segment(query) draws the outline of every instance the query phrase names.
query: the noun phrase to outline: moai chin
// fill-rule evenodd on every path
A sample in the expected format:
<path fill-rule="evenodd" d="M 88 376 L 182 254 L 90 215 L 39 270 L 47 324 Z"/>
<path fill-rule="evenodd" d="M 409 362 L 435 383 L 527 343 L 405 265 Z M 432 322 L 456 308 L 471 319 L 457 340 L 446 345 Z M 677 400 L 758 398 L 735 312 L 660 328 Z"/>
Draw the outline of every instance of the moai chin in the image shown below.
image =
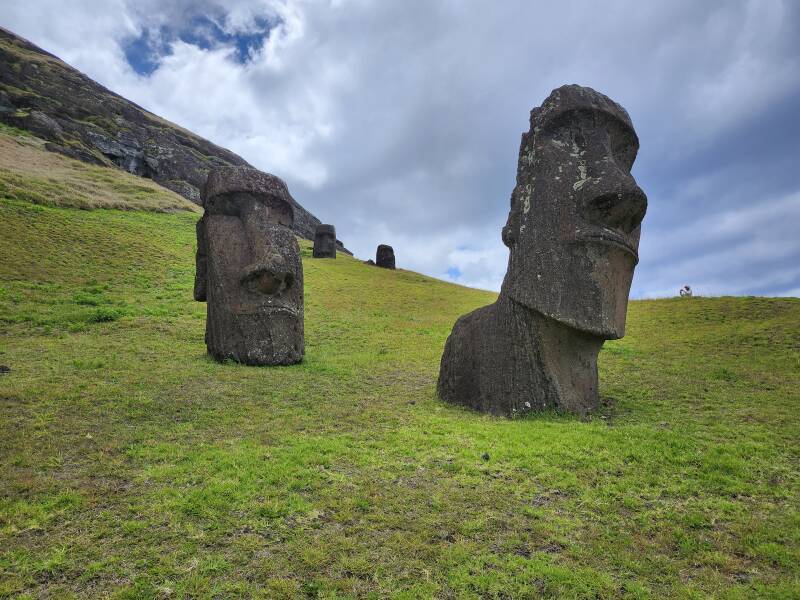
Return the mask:
<path fill-rule="evenodd" d="M 328 224 L 319 224 L 315 231 L 314 242 L 312 256 L 315 258 L 336 258 L 336 235 L 335 226 Z"/>
<path fill-rule="evenodd" d="M 392 246 L 381 244 L 377 247 L 375 264 L 379 267 L 390 269 L 395 269 L 395 256 Z"/>
<path fill-rule="evenodd" d="M 279 178 L 248 167 L 222 167 L 210 171 L 202 193 L 204 214 L 197 224 L 197 242 L 195 300 L 207 302 L 206 343 L 209 353 L 218 361 L 229 359 L 249 365 L 285 365 L 301 362 L 304 352 L 304 315 L 303 272 L 298 243 L 290 228 L 294 217 L 291 198 L 285 183 Z"/>
<path fill-rule="evenodd" d="M 511 196 L 511 209 L 501 237 L 510 250 L 508 268 L 497 302 L 459 318 L 447 340 L 441 362 L 438 389 L 441 399 L 490 413 L 511 415 L 533 410 L 558 409 L 584 414 L 599 406 L 597 356 L 605 340 L 623 337 L 629 291 L 638 256 L 640 227 L 648 201 L 630 173 L 640 144 L 626 110 L 607 97 L 589 88 L 571 85 L 555 89 L 540 107 L 531 110 L 529 131 L 522 136 L 516 184 Z"/>

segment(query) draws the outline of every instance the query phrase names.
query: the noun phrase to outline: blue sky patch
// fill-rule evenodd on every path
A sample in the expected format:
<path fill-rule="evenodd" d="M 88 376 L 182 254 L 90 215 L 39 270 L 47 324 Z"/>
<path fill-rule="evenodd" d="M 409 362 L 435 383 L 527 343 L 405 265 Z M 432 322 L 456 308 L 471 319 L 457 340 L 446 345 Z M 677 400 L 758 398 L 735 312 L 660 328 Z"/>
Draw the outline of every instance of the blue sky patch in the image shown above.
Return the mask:
<path fill-rule="evenodd" d="M 458 279 L 461 275 L 462 273 L 459 267 L 457 266 L 450 266 L 447 270 L 447 274 L 450 278 L 454 280 Z"/>
<path fill-rule="evenodd" d="M 139 37 L 123 45 L 123 50 L 127 61 L 136 72 L 141 75 L 148 76 L 159 67 L 160 57 L 164 55 L 157 48 L 158 44 L 157 36 L 153 36 L 150 29 L 144 29 Z"/>
<path fill-rule="evenodd" d="M 158 67 L 162 59 L 171 53 L 171 44 L 179 40 L 206 50 L 223 46 L 233 47 L 234 52 L 233 56 L 238 63 L 244 64 L 250 61 L 253 55 L 261 49 L 270 32 L 280 22 L 262 17 L 256 17 L 253 30 L 246 32 L 228 33 L 217 24 L 225 21 L 223 14 L 217 20 L 204 15 L 197 15 L 182 23 L 180 27 L 163 26 L 159 28 L 144 28 L 139 36 L 125 42 L 122 48 L 128 63 L 139 75 L 150 76 Z"/>

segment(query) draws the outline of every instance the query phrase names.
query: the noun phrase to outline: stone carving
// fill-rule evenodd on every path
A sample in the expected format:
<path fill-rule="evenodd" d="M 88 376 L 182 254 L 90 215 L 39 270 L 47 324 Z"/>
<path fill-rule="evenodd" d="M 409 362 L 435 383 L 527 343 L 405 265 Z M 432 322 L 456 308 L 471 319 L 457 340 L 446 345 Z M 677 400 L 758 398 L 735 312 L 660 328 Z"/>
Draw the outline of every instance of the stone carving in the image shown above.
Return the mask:
<path fill-rule="evenodd" d="M 312 256 L 315 258 L 336 258 L 336 234 L 334 225 L 325 224 L 321 224 L 316 227 Z"/>
<path fill-rule="evenodd" d="M 375 264 L 379 267 L 390 269 L 395 269 L 395 258 L 393 249 L 390 245 L 380 244 L 377 248 Z"/>
<path fill-rule="evenodd" d="M 447 340 L 441 362 L 438 390 L 441 399 L 490 413 L 512 415 L 532 410 L 559 409 L 583 414 L 599 406 L 597 356 L 605 340 L 624 336 L 628 296 L 638 253 L 640 226 L 648 201 L 630 173 L 639 146 L 628 112 L 617 103 L 589 88 L 572 85 L 555 89 L 542 105 L 530 112 L 530 130 L 522 136 L 515 187 L 511 197 L 511 209 L 501 237 L 510 250 L 508 268 L 497 302 L 461 317 Z"/>
<path fill-rule="evenodd" d="M 206 343 L 209 353 L 218 361 L 229 359 L 251 365 L 283 365 L 301 362 L 304 352 L 304 321 L 303 272 L 298 243 L 292 230 L 293 204 L 285 183 L 276 177 L 248 167 L 221 167 L 211 171 L 203 189 L 204 216 L 197 223 L 197 247 L 194 299 L 207 302 Z"/>

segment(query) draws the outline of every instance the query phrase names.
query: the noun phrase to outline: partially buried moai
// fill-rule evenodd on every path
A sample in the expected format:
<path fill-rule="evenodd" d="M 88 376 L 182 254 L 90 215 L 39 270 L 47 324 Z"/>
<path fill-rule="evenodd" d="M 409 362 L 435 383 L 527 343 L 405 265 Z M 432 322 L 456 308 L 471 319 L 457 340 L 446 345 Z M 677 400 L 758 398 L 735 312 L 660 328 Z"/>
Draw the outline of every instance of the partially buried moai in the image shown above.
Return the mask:
<path fill-rule="evenodd" d="M 441 361 L 438 389 L 441 399 L 490 413 L 512 415 L 532 410 L 559 409 L 583 414 L 599 406 L 597 356 L 605 340 L 624 336 L 627 304 L 634 268 L 638 261 L 640 227 L 648 201 L 630 173 L 640 144 L 626 110 L 607 97 L 589 88 L 571 85 L 554 90 L 541 106 L 531 111 L 529 132 L 523 134 L 509 216 L 501 237 L 510 250 L 508 268 L 497 302 L 460 317 L 447 341 Z"/>
<path fill-rule="evenodd" d="M 379 267 L 390 269 L 395 269 L 395 256 L 392 246 L 381 244 L 377 247 L 375 264 Z"/>
<path fill-rule="evenodd" d="M 315 258 L 336 258 L 336 235 L 335 226 L 328 224 L 321 224 L 316 227 L 312 255 Z"/>
<path fill-rule="evenodd" d="M 197 224 L 197 242 L 195 300 L 207 302 L 206 343 L 209 353 L 218 361 L 229 359 L 251 365 L 283 365 L 301 362 L 304 352 L 303 272 L 298 243 L 291 229 L 294 214 L 292 201 L 286 185 L 281 179 L 248 167 L 225 167 L 211 170 L 202 192 L 204 214 Z"/>

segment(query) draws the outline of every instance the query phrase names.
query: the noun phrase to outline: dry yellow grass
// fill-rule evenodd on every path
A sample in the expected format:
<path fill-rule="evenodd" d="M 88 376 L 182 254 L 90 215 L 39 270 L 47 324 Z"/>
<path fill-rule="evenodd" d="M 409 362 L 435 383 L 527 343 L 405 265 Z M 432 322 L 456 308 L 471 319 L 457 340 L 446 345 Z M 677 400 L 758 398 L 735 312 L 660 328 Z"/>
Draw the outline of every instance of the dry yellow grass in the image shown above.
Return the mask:
<path fill-rule="evenodd" d="M 42 205 L 87 209 L 106 208 L 168 212 L 183 210 L 199 212 L 200 208 L 181 196 L 149 180 L 132 175 L 117 169 L 91 165 L 45 150 L 44 141 L 9 128 L 2 128 L 0 132 L 0 195 L 6 197 Z"/>

